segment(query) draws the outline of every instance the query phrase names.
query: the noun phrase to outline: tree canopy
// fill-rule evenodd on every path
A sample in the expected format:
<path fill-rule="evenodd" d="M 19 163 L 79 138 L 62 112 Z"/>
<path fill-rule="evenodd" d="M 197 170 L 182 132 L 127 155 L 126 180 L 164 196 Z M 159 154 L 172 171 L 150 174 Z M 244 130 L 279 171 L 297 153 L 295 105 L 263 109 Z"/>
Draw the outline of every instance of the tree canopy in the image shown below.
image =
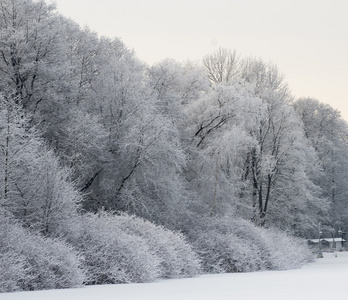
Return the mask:
<path fill-rule="evenodd" d="M 314 99 L 294 99 L 284 77 L 275 65 L 252 57 L 244 58 L 234 50 L 220 49 L 204 57 L 202 61 L 181 63 L 168 59 L 150 66 L 138 60 L 135 53 L 118 39 L 101 37 L 65 18 L 44 1 L 22 0 L 0 0 L 0 218 L 19 240 L 26 236 L 31 241 L 44 241 L 37 257 L 31 261 L 33 244 L 28 242 L 28 251 L 19 257 L 11 278 L 19 278 L 37 260 L 57 259 L 56 268 L 60 269 L 65 262 L 78 280 L 66 277 L 71 284 L 146 281 L 161 277 L 190 276 L 200 272 L 200 259 L 205 272 L 245 271 L 284 267 L 271 248 L 276 239 L 283 241 L 276 250 L 286 254 L 288 242 L 304 251 L 292 265 L 287 255 L 287 267 L 308 260 L 308 251 L 286 234 L 301 237 L 317 237 L 318 221 L 335 233 L 348 230 L 348 196 L 345 188 L 348 174 L 348 127 L 337 110 Z M 21 249 L 0 242 L 0 247 L 13 262 Z M 35 289 L 30 284 L 40 286 L 34 277 L 34 283 L 10 283 L 4 290 Z M 55 257 L 47 241 L 52 241 L 59 249 Z M 61 262 L 65 253 L 69 253 L 67 261 Z M 0 231 L 4 237 L 6 231 L 3 226 Z M 4 264 L 0 259 L 0 271 Z"/>

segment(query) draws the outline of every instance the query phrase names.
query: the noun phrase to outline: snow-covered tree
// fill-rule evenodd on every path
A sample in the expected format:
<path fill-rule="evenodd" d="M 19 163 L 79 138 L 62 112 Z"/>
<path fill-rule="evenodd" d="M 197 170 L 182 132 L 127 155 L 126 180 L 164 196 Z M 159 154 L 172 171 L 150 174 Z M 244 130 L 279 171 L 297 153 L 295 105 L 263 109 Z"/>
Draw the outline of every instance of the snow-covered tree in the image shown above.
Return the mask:
<path fill-rule="evenodd" d="M 316 174 L 315 181 L 322 189 L 323 197 L 328 198 L 331 205 L 329 220 L 326 217 L 326 222 L 333 227 L 335 222 L 343 222 L 346 229 L 348 224 L 345 220 L 348 213 L 346 183 L 345 179 L 348 174 L 348 158 L 347 154 L 348 144 L 348 130 L 347 123 L 341 117 L 339 112 L 328 105 L 321 103 L 317 100 L 309 98 L 298 99 L 294 104 L 295 109 L 303 123 L 306 136 L 311 144 L 315 149 L 320 161 L 322 172 Z"/>
<path fill-rule="evenodd" d="M 254 128 L 263 112 L 263 105 L 260 99 L 254 96 L 241 86 L 237 84 L 228 86 L 222 85 L 217 85 L 209 92 L 187 106 L 187 114 L 189 118 L 187 132 L 191 137 L 192 147 L 190 151 L 192 156 L 191 163 L 188 167 L 187 177 L 193 188 L 198 190 L 200 197 L 209 207 L 209 213 L 223 212 L 233 207 L 235 209 L 238 204 L 237 199 L 242 188 L 243 158 L 244 153 L 248 151 L 255 142 L 249 134 L 250 128 Z"/>
<path fill-rule="evenodd" d="M 63 85 L 68 82 L 61 79 L 62 71 L 67 72 L 65 56 L 63 48 L 66 45 L 63 40 L 64 36 L 64 19 L 55 15 L 55 6 L 46 4 L 44 1 L 20 0 L 0 0 L 0 12 L 1 16 L 0 23 L 0 72 L 2 79 L 0 85 L 0 89 L 4 92 L 14 95 L 23 106 L 32 110 L 36 110 L 40 106 L 41 113 L 49 107 L 52 109 L 52 101 L 57 100 L 57 90 L 60 88 L 64 89 Z"/>
<path fill-rule="evenodd" d="M 249 180 L 252 192 L 253 206 L 258 209 L 253 219 L 263 226 L 268 218 L 269 223 L 284 229 L 292 229 L 298 234 L 315 225 L 318 213 L 324 214 L 328 207 L 324 199 L 320 198 L 320 189 L 313 183 L 310 173 L 318 163 L 315 153 L 305 138 L 301 123 L 291 106 L 292 98 L 286 83 L 276 66 L 269 64 L 264 64 L 261 60 L 247 59 L 242 62 L 240 79 L 250 84 L 257 96 L 261 98 L 266 107 L 266 113 L 256 128 L 250 134 L 257 140 L 257 144 L 247 156 L 246 165 L 246 178 L 250 175 Z M 306 219 L 310 221 L 306 224 L 302 221 Z M 308 211 L 308 206 L 314 207 Z"/>
<path fill-rule="evenodd" d="M 53 152 L 49 150 L 35 128 L 29 126 L 29 122 L 23 110 L 14 100 L 1 97 L 0 102 L 0 151 L 0 159 L 1 171 L 0 175 L 1 201 L 0 205 L 10 212 L 27 226 L 48 235 L 59 236 L 68 230 L 69 226 L 73 226 L 74 218 L 77 214 L 79 203 L 82 199 L 80 195 L 70 181 L 70 171 L 60 166 L 58 159 Z"/>
<path fill-rule="evenodd" d="M 236 76 L 239 72 L 239 58 L 237 54 L 236 50 L 232 51 L 228 49 L 223 48 L 219 48 L 218 50 L 213 53 L 206 55 L 203 59 L 203 64 L 209 79 L 213 84 L 228 84 L 235 80 Z"/>

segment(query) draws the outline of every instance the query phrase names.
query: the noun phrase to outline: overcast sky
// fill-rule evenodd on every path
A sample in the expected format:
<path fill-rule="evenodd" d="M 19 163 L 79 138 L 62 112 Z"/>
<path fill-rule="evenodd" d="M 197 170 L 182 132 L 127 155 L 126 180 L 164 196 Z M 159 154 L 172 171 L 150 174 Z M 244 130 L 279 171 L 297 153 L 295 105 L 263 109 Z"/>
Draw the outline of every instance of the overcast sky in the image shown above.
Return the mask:
<path fill-rule="evenodd" d="M 348 0 L 181 0 L 55 0 L 58 10 L 64 15 L 76 21 L 82 26 L 86 25 L 101 35 L 120 38 L 128 47 L 134 49 L 139 59 L 151 64 L 169 57 L 179 61 L 188 60 L 201 60 L 203 56 L 214 51 L 219 47 L 234 49 L 243 57 L 251 55 L 275 63 L 284 74 L 294 95 L 298 97 L 313 97 L 341 111 L 344 118 L 348 120 Z"/>

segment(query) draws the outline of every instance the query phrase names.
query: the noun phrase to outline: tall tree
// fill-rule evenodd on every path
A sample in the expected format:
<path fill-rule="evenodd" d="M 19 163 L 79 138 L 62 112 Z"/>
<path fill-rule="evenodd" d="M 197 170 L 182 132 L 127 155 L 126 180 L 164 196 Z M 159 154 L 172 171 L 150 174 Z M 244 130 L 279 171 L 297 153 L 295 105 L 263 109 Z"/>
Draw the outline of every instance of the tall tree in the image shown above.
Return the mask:
<path fill-rule="evenodd" d="M 339 112 L 328 105 L 321 103 L 317 100 L 310 98 L 305 98 L 297 100 L 294 104 L 294 107 L 303 123 L 306 136 L 316 151 L 323 171 L 316 176 L 316 183 L 321 186 L 323 195 L 325 198 L 329 199 L 331 206 L 329 219 L 325 221 L 334 228 L 334 222 L 343 222 L 346 229 L 348 225 L 346 219 L 348 212 L 346 184 L 345 179 L 348 174 L 348 128 L 347 124 L 341 117 Z"/>
<path fill-rule="evenodd" d="M 74 217 L 76 217 L 79 204 L 82 198 L 70 182 L 70 173 L 68 169 L 62 168 L 53 152 L 48 150 L 43 140 L 36 131 L 35 127 L 31 127 L 25 113 L 14 99 L 0 97 L 0 164 L 1 168 L 0 179 L 0 190 L 1 206 L 18 219 L 26 226 L 30 227 L 47 235 L 57 236 L 69 230 L 69 226 L 73 227 Z"/>
<path fill-rule="evenodd" d="M 219 90 L 219 84 L 238 87 L 242 91 L 242 98 L 247 99 L 246 94 L 251 98 L 257 98 L 262 101 L 262 105 L 254 106 L 254 110 L 249 110 L 250 114 L 246 117 L 242 114 L 230 115 L 228 109 L 224 109 L 214 117 L 202 122 L 195 135 L 199 140 L 197 146 L 203 145 L 207 136 L 214 132 L 230 131 L 226 125 L 230 119 L 236 121 L 237 117 L 241 115 L 242 122 L 250 122 L 248 126 L 240 127 L 249 140 L 249 147 L 245 147 L 239 156 L 244 163 L 237 162 L 231 163 L 235 167 L 239 165 L 240 177 L 233 180 L 235 186 L 239 186 L 239 214 L 251 217 L 258 224 L 262 226 L 274 226 L 292 230 L 299 234 L 303 234 L 307 230 L 315 225 L 318 213 L 324 214 L 327 209 L 327 204 L 321 196 L 319 187 L 314 183 L 310 174 L 314 166 L 318 165 L 317 159 L 311 145 L 306 140 L 301 123 L 291 106 L 292 97 L 282 75 L 274 64 L 266 64 L 259 59 L 249 58 L 241 60 L 228 69 L 233 70 L 228 80 L 211 80 L 213 90 Z M 227 68 L 229 64 L 222 58 L 220 52 L 209 56 L 210 65 L 223 66 Z M 218 186 L 222 182 L 222 178 L 216 175 L 213 199 Z M 219 105 L 223 104 L 224 97 L 216 97 Z M 206 65 L 207 77 L 211 78 L 211 70 Z M 218 162 L 215 168 L 213 163 L 210 168 L 219 170 Z M 209 109 L 210 114 L 214 114 L 214 110 Z M 253 214 L 248 207 L 254 208 Z M 243 104 L 248 108 L 248 101 Z M 301 189 L 302 193 L 298 193 Z"/>
<path fill-rule="evenodd" d="M 261 98 L 266 107 L 266 114 L 257 127 L 251 133 L 258 141 L 257 146 L 247 155 L 246 164 L 246 170 L 249 174 L 252 187 L 253 206 L 258 209 L 253 218 L 257 223 L 264 225 L 267 221 L 283 228 L 292 228 L 297 234 L 301 234 L 310 227 L 315 226 L 317 213 L 325 213 L 327 207 L 324 200 L 320 198 L 320 193 L 309 175 L 310 165 L 314 166 L 317 164 L 315 154 L 310 145 L 306 141 L 300 122 L 291 106 L 292 97 L 282 75 L 275 65 L 265 64 L 260 60 L 254 59 L 247 59 L 242 62 L 241 67 L 240 79 L 250 84 L 257 96 Z M 308 206 L 314 206 L 310 212 L 303 208 Z M 310 220 L 305 224 L 298 219 L 305 219 Z M 299 190 L 304 192 L 298 195 Z M 307 219 L 302 215 L 306 213 Z"/>
<path fill-rule="evenodd" d="M 0 15 L 1 13 L 0 29 L 2 37 L 0 43 L 0 69 L 3 79 L 1 86 L 2 92 L 7 91 L 14 94 L 16 99 L 20 100 L 24 107 L 37 107 L 41 101 L 46 100 L 43 92 L 52 84 L 52 72 L 56 71 L 59 67 L 57 55 L 59 55 L 60 43 L 59 37 L 61 36 L 57 27 L 57 19 L 54 15 L 54 6 L 48 5 L 43 1 L 0 0 Z M 40 90 L 41 94 L 35 94 Z"/>
<path fill-rule="evenodd" d="M 243 166 L 243 156 L 256 142 L 248 132 L 257 125 L 264 109 L 261 100 L 251 94 L 239 84 L 231 85 L 217 85 L 207 93 L 191 103 L 187 108 L 187 113 L 189 120 L 186 132 L 191 138 L 190 159 L 191 163 L 188 167 L 187 178 L 191 184 L 191 188 L 197 191 L 201 200 L 208 206 L 206 213 L 216 215 L 234 209 L 238 206 L 238 196 L 242 187 L 241 179 Z"/>
<path fill-rule="evenodd" d="M 228 84 L 232 82 L 235 78 L 239 71 L 239 58 L 237 54 L 236 50 L 232 51 L 228 49 L 223 48 L 219 48 L 218 50 L 213 53 L 206 55 L 203 59 L 203 65 L 205 68 L 208 77 L 211 82 L 215 84 L 219 83 L 224 84 Z"/>

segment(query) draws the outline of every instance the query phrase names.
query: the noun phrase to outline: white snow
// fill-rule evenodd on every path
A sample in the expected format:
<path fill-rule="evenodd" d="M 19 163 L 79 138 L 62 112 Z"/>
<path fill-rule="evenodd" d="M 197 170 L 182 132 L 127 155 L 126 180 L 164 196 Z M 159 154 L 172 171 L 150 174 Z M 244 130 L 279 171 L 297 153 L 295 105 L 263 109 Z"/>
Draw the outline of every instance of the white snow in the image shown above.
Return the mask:
<path fill-rule="evenodd" d="M 233 274 L 207 275 L 188 279 L 164 280 L 159 282 L 142 284 L 115 285 L 93 286 L 75 289 L 9 293 L 0 294 L 0 300 L 74 300 L 78 299 L 83 300 L 157 300 L 231 300 L 236 299 L 241 300 L 258 299 L 277 300 L 328 299 L 348 299 L 348 252 L 339 252 L 335 253 L 325 253 L 323 259 L 319 259 L 314 263 L 309 264 L 298 270 L 261 272 Z"/>

